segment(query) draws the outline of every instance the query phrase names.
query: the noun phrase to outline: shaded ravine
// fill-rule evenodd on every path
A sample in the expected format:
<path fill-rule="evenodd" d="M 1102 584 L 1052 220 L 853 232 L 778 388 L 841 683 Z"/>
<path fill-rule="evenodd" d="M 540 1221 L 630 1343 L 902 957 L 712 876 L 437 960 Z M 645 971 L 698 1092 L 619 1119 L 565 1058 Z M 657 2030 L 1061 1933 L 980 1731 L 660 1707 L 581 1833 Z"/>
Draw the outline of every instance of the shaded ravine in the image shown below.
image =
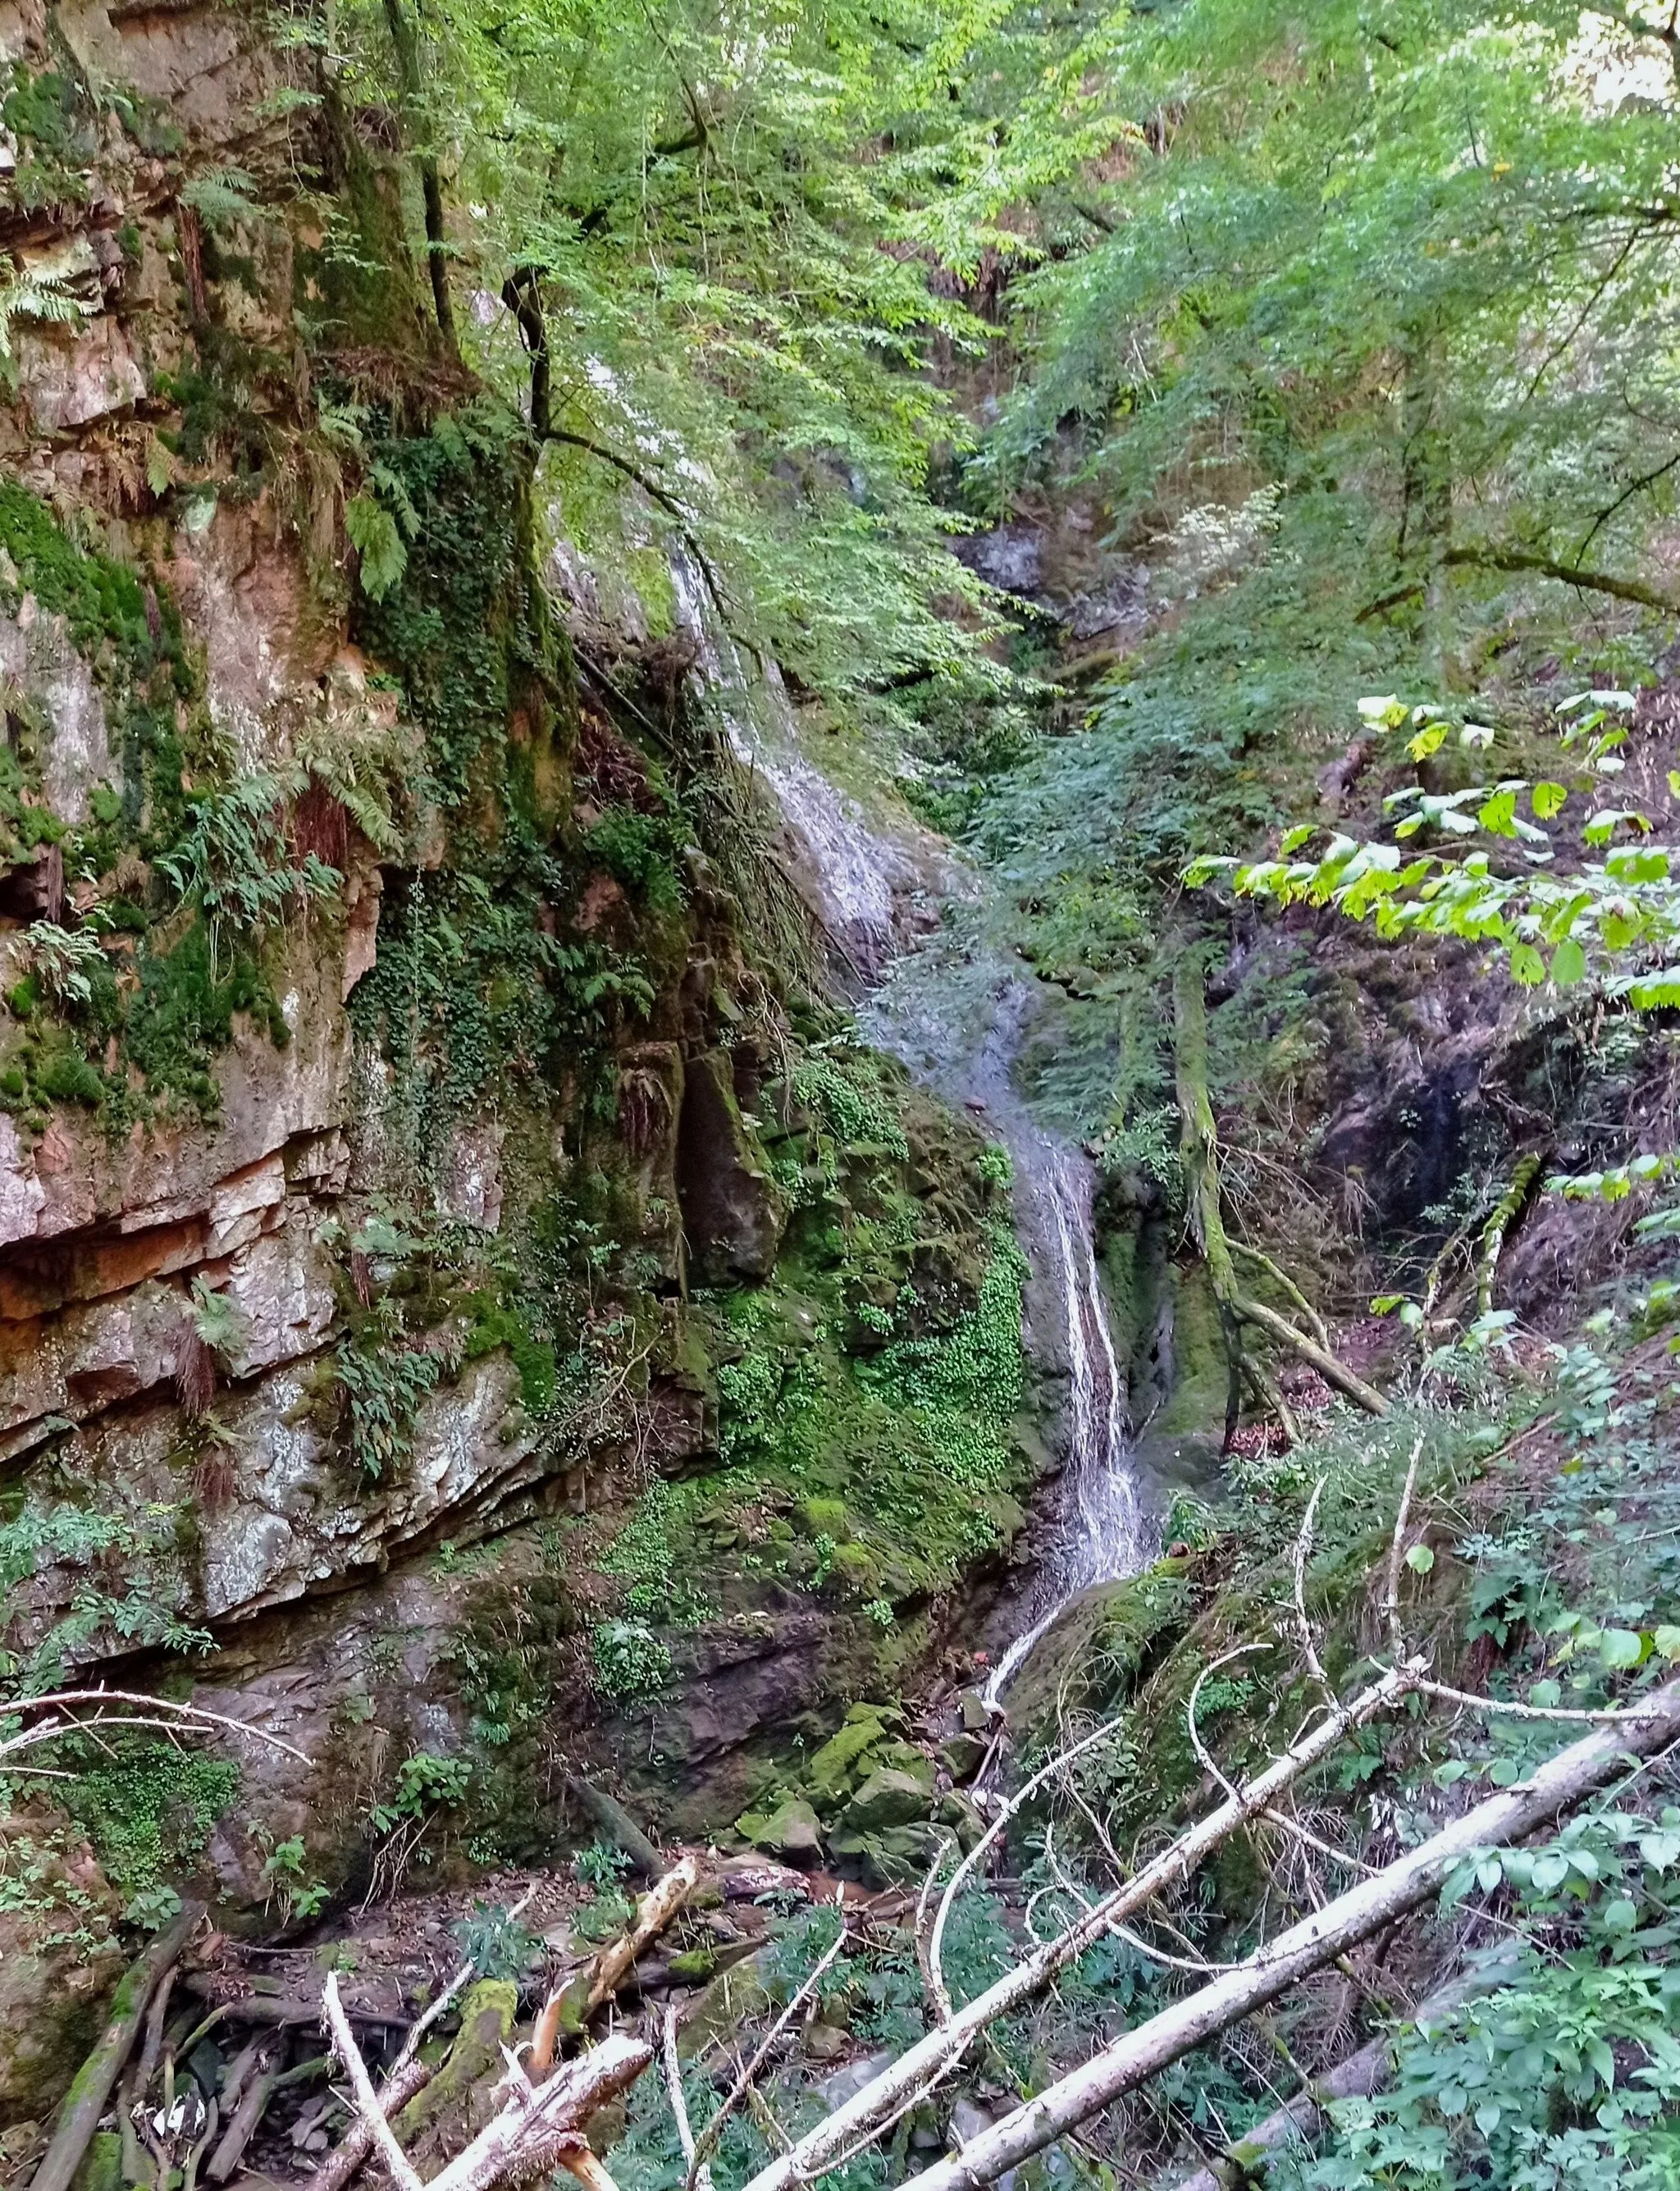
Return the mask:
<path fill-rule="evenodd" d="M 1153 1554 L 1130 1453 L 1125 1385 L 1110 1332 L 1095 1251 L 1092 1165 L 1073 1145 L 1037 1122 L 1014 1083 L 1014 1065 L 1035 1005 L 1034 985 L 978 942 L 960 942 L 938 923 L 946 905 L 973 905 L 982 894 L 980 880 L 942 844 L 912 824 L 877 827 L 856 800 L 834 784 L 801 749 L 795 714 L 772 665 L 765 677 L 749 674 L 731 640 L 720 633 L 694 574 L 679 555 L 672 564 L 681 617 L 696 640 L 705 699 L 721 710 L 732 747 L 774 796 L 789 842 L 790 868 L 857 987 L 861 1032 L 948 1101 L 974 1112 L 1012 1159 L 1016 1226 L 1028 1261 L 1026 1338 L 1040 1374 L 1066 1382 L 1066 1461 L 1054 1488 L 1056 1518 L 1049 1539 L 1033 1545 L 1033 1581 L 1014 1605 L 1013 1632 L 988 1681 L 987 1701 L 995 1704 L 1039 1639 L 1079 1591 L 1137 1572 Z"/>

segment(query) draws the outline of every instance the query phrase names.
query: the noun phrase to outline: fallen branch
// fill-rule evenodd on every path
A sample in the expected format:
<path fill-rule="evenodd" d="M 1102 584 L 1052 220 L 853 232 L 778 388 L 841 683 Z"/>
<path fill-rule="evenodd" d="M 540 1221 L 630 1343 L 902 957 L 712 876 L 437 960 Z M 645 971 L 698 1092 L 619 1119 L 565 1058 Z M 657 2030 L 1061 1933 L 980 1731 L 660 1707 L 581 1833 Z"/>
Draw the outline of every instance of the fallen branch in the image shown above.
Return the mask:
<path fill-rule="evenodd" d="M 538 2017 L 528 2054 L 528 2068 L 533 2077 L 539 2077 L 551 2067 L 563 2029 L 578 2029 L 614 1993 L 646 1946 L 676 1915 L 698 1882 L 698 1863 L 691 1855 L 668 1871 L 638 1903 L 631 1924 L 595 1956 L 584 1972 L 572 1971 L 550 1990 Z"/>
<path fill-rule="evenodd" d="M 228 2124 L 206 2165 L 206 2174 L 215 2182 L 225 2182 L 237 2166 L 258 2127 L 278 2081 L 278 2074 L 270 2061 L 253 2062 L 253 2073 L 233 2098 L 234 2083 L 231 2076 L 222 2097 L 233 2110 Z"/>
<path fill-rule="evenodd" d="M 171 1969 L 205 1913 L 205 1904 L 185 1902 L 170 1926 L 157 1936 L 119 1981 L 100 2038 L 77 2072 L 61 2108 L 53 2137 L 31 2182 L 30 2191 L 68 2191 L 140 2032 L 152 1992 Z"/>
<path fill-rule="evenodd" d="M 399 2144 L 373 2086 L 364 2061 L 352 2034 L 339 1997 L 337 1972 L 327 1973 L 322 1996 L 324 2017 L 338 2055 L 350 2080 L 359 2117 L 367 2126 L 372 2140 L 400 2191 L 420 2191 L 421 2180 Z"/>
<path fill-rule="evenodd" d="M 1301 1288 L 1270 1255 L 1244 1242 L 1231 1238 L 1228 1242 L 1233 1255 L 1248 1260 L 1264 1271 L 1300 1311 L 1317 1342 L 1328 1352 L 1330 1346 L 1330 1334 L 1321 1317 Z"/>
<path fill-rule="evenodd" d="M 698 2191 L 712 2191 L 712 2177 L 709 2164 L 699 2157 L 682 2087 L 681 2063 L 678 2052 L 676 2011 L 674 2006 L 666 2008 L 662 2028 L 662 2059 L 666 2090 L 686 2170 L 686 2181 Z"/>
<path fill-rule="evenodd" d="M 305 2191 L 342 2191 L 360 2170 L 373 2149 L 373 2134 L 368 2121 L 358 2113 L 336 2148 L 324 2159 L 305 2187 Z M 379 2097 L 379 2108 L 387 2120 L 394 2115 L 427 2084 L 432 2073 L 430 2066 L 412 2059 L 386 2080 Z"/>
<path fill-rule="evenodd" d="M 520 2076 L 507 2105 L 461 2154 L 432 2179 L 429 2191 L 483 2191 L 506 2178 L 531 2182 L 561 2164 L 606 2191 L 611 2191 L 611 2180 L 603 2169 L 578 2166 L 585 2144 L 584 2131 L 589 2119 L 631 2086 L 653 2057 L 650 2046 L 617 2033 L 565 2065 L 541 2086 L 533 2089 Z"/>
<path fill-rule="evenodd" d="M 1255 1325 L 1288 1346 L 1324 1377 L 1325 1380 L 1367 1412 L 1382 1417 L 1389 1412 L 1389 1403 L 1382 1395 L 1347 1368 L 1332 1353 L 1319 1346 L 1268 1306 L 1233 1293 L 1228 1305 L 1239 1321 Z"/>
<path fill-rule="evenodd" d="M 1329 2106 L 1347 2098 L 1371 2097 L 1383 2089 L 1392 2076 L 1397 2032 L 1382 2034 L 1323 2074 L 1309 2080 L 1299 2094 L 1176 2187 L 1176 2191 L 1248 2191 L 1268 2159 L 1287 2145 L 1313 2144 L 1324 2134 Z M 1495 1963 L 1461 1975 L 1429 1997 L 1404 2022 L 1419 2029 L 1444 2018 L 1468 1999 L 1501 1983 L 1506 1966 Z"/>
<path fill-rule="evenodd" d="M 1460 1862 L 1483 1849 L 1512 1844 L 1575 1807 L 1615 1775 L 1628 1756 L 1644 1756 L 1680 1737 L 1680 1682 L 1624 1712 L 1620 1726 L 1587 1737 L 1540 1767 L 1529 1780 L 1491 1797 L 1379 1874 L 1327 1904 L 1227 1973 L 1131 2030 L 981 2134 L 956 2155 L 911 2179 L 912 2191 L 979 2191 L 1154 2076 L 1175 2061 L 1275 2000 L 1306 1977 L 1417 1908 L 1433 1895 Z"/>
<path fill-rule="evenodd" d="M 1325 1716 L 1222 1805 L 1183 1834 L 1130 1880 L 1078 1915 L 1061 1932 L 939 2025 L 780 2156 L 751 2177 L 744 2191 L 784 2191 L 825 2171 L 862 2136 L 866 2143 L 903 2107 L 913 2103 L 950 2069 L 990 2025 L 1044 1991 L 1111 1927 L 1193 1872 L 1210 1852 L 1265 1809 L 1298 1778 L 1334 1750 L 1344 1733 L 1384 1712 L 1409 1693 L 1422 1667 L 1410 1664 L 1385 1671 L 1335 1717 Z"/>

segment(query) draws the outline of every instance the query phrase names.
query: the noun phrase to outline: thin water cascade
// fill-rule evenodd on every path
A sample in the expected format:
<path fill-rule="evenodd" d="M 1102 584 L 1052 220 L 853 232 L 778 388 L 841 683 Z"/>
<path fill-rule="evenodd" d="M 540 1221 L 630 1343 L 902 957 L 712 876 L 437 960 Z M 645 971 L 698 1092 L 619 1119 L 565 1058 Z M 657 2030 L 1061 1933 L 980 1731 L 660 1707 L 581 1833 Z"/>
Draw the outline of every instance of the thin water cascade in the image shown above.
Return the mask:
<path fill-rule="evenodd" d="M 994 1705 L 1036 1643 L 1079 1592 L 1137 1573 L 1151 1555 L 1130 1448 L 1126 1387 L 1113 1342 L 1095 1250 L 1092 1168 L 1080 1151 L 1034 1119 L 1014 1083 L 1013 1065 L 1034 1004 L 1034 990 L 1014 969 L 979 953 L 949 957 L 938 934 L 907 950 L 898 906 L 908 896 L 973 900 L 976 879 L 931 838 L 916 846 L 876 832 L 855 800 L 836 788 L 800 748 L 794 713 L 772 663 L 764 676 L 749 675 L 732 640 L 719 630 L 696 574 L 679 551 L 671 561 L 680 619 L 694 634 L 705 694 L 721 711 L 732 744 L 772 791 L 795 849 L 800 880 L 853 968 L 874 986 L 859 1009 L 863 1033 L 948 1101 L 977 1110 L 1013 1161 L 1016 1226 L 1029 1262 L 1027 1314 L 1028 1344 L 1039 1364 L 1066 1374 L 1068 1454 L 1053 1537 L 1038 1550 L 1036 1580 L 1021 1610 L 1021 1625 L 989 1676 L 985 1699 Z"/>

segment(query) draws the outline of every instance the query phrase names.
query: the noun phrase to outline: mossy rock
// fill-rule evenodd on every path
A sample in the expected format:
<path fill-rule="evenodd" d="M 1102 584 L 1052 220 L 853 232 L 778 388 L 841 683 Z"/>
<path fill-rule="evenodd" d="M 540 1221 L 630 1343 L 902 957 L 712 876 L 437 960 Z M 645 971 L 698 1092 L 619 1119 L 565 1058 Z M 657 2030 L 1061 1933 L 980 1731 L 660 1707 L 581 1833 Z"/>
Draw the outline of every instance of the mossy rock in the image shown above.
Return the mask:
<path fill-rule="evenodd" d="M 824 1811 L 837 1810 L 869 1769 L 869 1753 L 893 1738 L 888 1718 L 897 1716 L 890 1707 L 859 1704 L 851 1707 L 840 1728 L 811 1759 L 807 1775 L 816 1804 Z"/>
<path fill-rule="evenodd" d="M 847 1544 L 852 1532 L 849 1511 L 844 1500 L 828 1497 L 812 1496 L 800 1502 L 800 1511 L 801 1518 L 813 1535 L 827 1535 L 833 1539 L 837 1549 Z"/>
<path fill-rule="evenodd" d="M 772 1809 L 743 1813 L 736 1822 L 736 1829 L 752 1846 L 789 1863 L 806 1866 L 820 1859 L 823 1847 L 821 1824 L 811 1804 L 804 1799 L 789 1794 Z"/>
<path fill-rule="evenodd" d="M 1187 1625 L 1192 1608 L 1188 1559 L 1165 1558 L 1127 1581 L 1098 1585 L 1074 1599 L 1028 1654 L 1009 1691 L 1008 1710 L 1011 1724 L 1018 1733 L 1036 1727 L 1062 1709 L 1081 1704 L 1110 1711 L 1130 1693 L 1150 1657 L 1174 1631 Z"/>
<path fill-rule="evenodd" d="M 940 1745 L 941 1759 L 954 1782 L 960 1785 L 972 1778 L 988 1754 L 988 1744 L 977 1734 L 965 1732 L 950 1738 Z"/>
<path fill-rule="evenodd" d="M 684 1950 L 671 1957 L 667 1967 L 668 1974 L 673 1983 L 686 1986 L 703 1985 L 715 1975 L 718 1961 L 716 1949 L 709 1944 Z"/>
<path fill-rule="evenodd" d="M 925 1821 L 886 1827 L 874 1832 L 840 1832 L 830 1837 L 831 1853 L 856 1864 L 865 1883 L 880 1890 L 922 1878 L 948 1844 L 948 1837 L 932 1824 Z"/>
<path fill-rule="evenodd" d="M 121 2191 L 123 2183 L 122 2137 L 117 2131 L 95 2131 L 72 2181 L 72 2191 Z"/>
<path fill-rule="evenodd" d="M 872 1772 L 848 1803 L 840 1822 L 844 1832 L 867 1835 L 926 1818 L 931 1792 L 918 1777 L 893 1767 L 879 1767 Z"/>

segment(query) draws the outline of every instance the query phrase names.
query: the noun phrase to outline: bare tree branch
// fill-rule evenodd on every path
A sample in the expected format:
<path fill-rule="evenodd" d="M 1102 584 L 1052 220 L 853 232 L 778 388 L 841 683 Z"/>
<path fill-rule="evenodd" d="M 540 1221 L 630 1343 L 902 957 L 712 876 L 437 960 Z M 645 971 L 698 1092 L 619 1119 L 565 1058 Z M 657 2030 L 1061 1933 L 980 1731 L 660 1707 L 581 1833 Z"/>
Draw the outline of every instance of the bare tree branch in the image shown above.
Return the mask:
<path fill-rule="evenodd" d="M 994 2023 L 1043 1991 L 1109 1928 L 1192 1873 L 1206 1855 L 1335 1748 L 1344 1733 L 1387 1710 L 1412 1688 L 1421 1665 L 1387 1669 L 1345 1709 L 1345 1722 L 1326 1716 L 1212 1813 L 1188 1830 L 1133 1877 L 1073 1919 L 1062 1932 L 940 2025 L 748 2182 L 745 2191 L 783 2191 L 829 2169 L 862 2133 L 876 2134 L 906 2100 L 920 2095 L 959 2062 L 977 2037 Z"/>
<path fill-rule="evenodd" d="M 328 1972 L 323 1990 L 323 2013 L 337 2052 L 349 2078 L 359 2114 L 392 2177 L 401 2191 L 420 2191 L 421 2181 L 396 2139 L 374 2091 L 364 2061 L 345 2014 L 339 1995 L 337 1972 Z"/>
<path fill-rule="evenodd" d="M 960 2153 L 910 2180 L 914 2191 L 978 2191 L 1159 2073 L 1174 2061 L 1274 2000 L 1302 1978 L 1429 1899 L 1460 1862 L 1484 1848 L 1511 1844 L 1575 1807 L 1612 1778 L 1629 1755 L 1645 1756 L 1680 1736 L 1680 1682 L 1673 1682 L 1623 1714 L 1620 1726 L 1591 1735 L 1540 1767 L 1528 1781 L 1492 1796 L 1383 1871 L 1336 1898 L 1261 1949 L 1238 1968 L 1126 2033 L 1071 2074 L 1057 2081 L 970 2142 Z"/>

